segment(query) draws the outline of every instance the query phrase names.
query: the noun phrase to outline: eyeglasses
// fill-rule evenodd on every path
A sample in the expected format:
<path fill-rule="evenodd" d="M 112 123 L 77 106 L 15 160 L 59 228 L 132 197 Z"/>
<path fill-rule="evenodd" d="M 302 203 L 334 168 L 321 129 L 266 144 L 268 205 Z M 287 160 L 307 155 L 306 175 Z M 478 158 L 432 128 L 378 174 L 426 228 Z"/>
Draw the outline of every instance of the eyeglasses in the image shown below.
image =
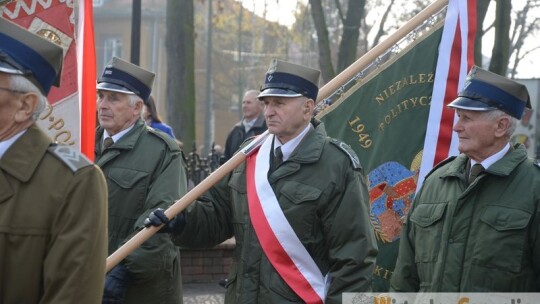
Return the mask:
<path fill-rule="evenodd" d="M 27 92 L 17 90 L 13 90 L 8 88 L 0 87 L 0 90 L 6 91 L 11 93 L 24 94 L 29 93 Z"/>

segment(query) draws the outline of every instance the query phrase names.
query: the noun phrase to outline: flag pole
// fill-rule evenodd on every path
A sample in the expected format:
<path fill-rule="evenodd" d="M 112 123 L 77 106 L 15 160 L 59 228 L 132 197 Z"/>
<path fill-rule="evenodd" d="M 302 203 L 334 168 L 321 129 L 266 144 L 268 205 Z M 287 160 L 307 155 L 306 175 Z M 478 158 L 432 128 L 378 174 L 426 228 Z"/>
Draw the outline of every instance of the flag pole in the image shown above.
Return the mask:
<path fill-rule="evenodd" d="M 397 31 L 364 55 L 343 71 L 320 89 L 317 99 L 317 103 L 329 96 L 366 67 L 378 57 L 430 17 L 447 5 L 448 0 L 438 0 L 431 4 L 410 20 Z M 219 167 L 205 179 L 167 209 L 164 214 L 169 218 L 172 218 L 184 210 L 188 206 L 243 162 L 247 156 L 253 152 L 259 147 L 269 134 L 266 130 L 247 146 L 237 153 L 225 163 Z M 106 271 L 109 271 L 159 230 L 163 226 L 157 227 L 151 226 L 141 230 L 123 245 L 108 257 L 106 261 Z"/>

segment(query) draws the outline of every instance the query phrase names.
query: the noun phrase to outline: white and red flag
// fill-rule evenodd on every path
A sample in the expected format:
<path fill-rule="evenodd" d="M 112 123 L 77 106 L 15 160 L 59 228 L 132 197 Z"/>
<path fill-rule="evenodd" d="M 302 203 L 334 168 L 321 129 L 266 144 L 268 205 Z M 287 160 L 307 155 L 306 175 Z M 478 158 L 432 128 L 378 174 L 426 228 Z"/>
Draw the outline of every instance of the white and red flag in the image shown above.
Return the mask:
<path fill-rule="evenodd" d="M 10 0 L 0 3 L 0 16 L 21 26 L 36 34 L 48 39 L 61 46 L 64 51 L 64 61 L 61 79 L 60 87 L 52 87 L 47 97 L 50 105 L 38 119 L 38 124 L 56 141 L 62 144 L 74 146 L 91 159 L 93 159 L 93 153 L 95 121 L 95 84 L 96 80 L 92 16 L 92 0 L 80 0 L 79 5 L 78 28 L 80 33 L 77 41 L 75 33 L 75 21 L 74 0 Z M 77 56 L 77 42 L 81 45 L 84 49 L 78 52 L 81 57 Z M 79 79 L 79 74 L 84 76 Z"/>

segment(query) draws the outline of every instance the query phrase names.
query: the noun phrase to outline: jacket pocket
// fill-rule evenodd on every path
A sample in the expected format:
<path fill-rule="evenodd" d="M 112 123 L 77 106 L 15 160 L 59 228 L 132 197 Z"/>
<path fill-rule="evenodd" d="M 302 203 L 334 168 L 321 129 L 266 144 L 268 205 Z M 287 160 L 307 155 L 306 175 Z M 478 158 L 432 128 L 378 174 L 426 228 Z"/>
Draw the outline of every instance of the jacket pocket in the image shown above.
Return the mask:
<path fill-rule="evenodd" d="M 321 190 L 314 187 L 297 182 L 293 181 L 287 181 L 285 185 L 281 189 L 281 194 L 285 197 L 291 202 L 296 205 L 301 204 L 305 202 L 313 201 L 317 200 L 320 196 L 322 192 Z"/>
<path fill-rule="evenodd" d="M 145 172 L 123 168 L 111 168 L 108 173 L 109 201 L 109 214 L 117 216 L 136 220 L 142 211 L 141 209 L 144 203 L 148 185 L 147 178 L 149 173 Z"/>
<path fill-rule="evenodd" d="M 282 210 L 291 226 L 302 242 L 303 241 L 312 240 L 315 227 L 320 225 L 317 213 L 319 205 L 319 200 L 323 191 L 312 186 L 294 181 L 286 181 L 280 189 L 278 200 Z"/>
<path fill-rule="evenodd" d="M 527 228 L 532 216 L 529 212 L 519 209 L 512 208 L 504 206 L 493 206 L 487 206 L 480 216 L 480 222 L 474 247 L 472 263 L 476 265 L 508 271 L 516 273 L 520 271 L 523 258 L 523 252 L 528 249 L 526 243 Z M 502 257 L 512 257 L 510 258 L 500 258 Z"/>
<path fill-rule="evenodd" d="M 420 244 L 415 244 L 415 261 L 420 263 L 425 262 L 433 262 L 437 260 L 437 258 L 441 244 L 441 238 L 443 230 L 444 221 L 441 220 L 445 213 L 447 203 L 436 203 L 432 204 L 420 204 L 413 210 L 409 220 L 414 224 L 414 239 L 419 240 Z"/>

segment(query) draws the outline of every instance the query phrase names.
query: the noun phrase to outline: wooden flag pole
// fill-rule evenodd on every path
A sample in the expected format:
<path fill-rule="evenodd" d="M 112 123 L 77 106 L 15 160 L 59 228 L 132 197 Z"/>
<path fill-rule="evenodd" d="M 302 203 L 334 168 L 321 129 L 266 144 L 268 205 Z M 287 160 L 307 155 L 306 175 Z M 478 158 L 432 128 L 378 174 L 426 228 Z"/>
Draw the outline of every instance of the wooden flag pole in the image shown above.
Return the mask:
<path fill-rule="evenodd" d="M 343 71 L 320 89 L 317 99 L 317 103 L 328 97 L 342 85 L 351 79 L 379 56 L 391 47 L 435 13 L 442 9 L 448 2 L 448 0 L 437 0 L 419 13 L 397 31 L 364 55 Z M 205 179 L 172 205 L 165 211 L 165 215 L 170 219 L 174 217 L 181 212 L 194 201 L 207 191 L 214 185 L 243 162 L 247 156 L 260 146 L 269 134 L 267 130 L 247 146 L 237 153 L 228 161 L 219 167 Z M 151 226 L 140 231 L 108 257 L 106 261 L 106 271 L 109 271 L 142 244 L 158 231 L 162 228 Z"/>

